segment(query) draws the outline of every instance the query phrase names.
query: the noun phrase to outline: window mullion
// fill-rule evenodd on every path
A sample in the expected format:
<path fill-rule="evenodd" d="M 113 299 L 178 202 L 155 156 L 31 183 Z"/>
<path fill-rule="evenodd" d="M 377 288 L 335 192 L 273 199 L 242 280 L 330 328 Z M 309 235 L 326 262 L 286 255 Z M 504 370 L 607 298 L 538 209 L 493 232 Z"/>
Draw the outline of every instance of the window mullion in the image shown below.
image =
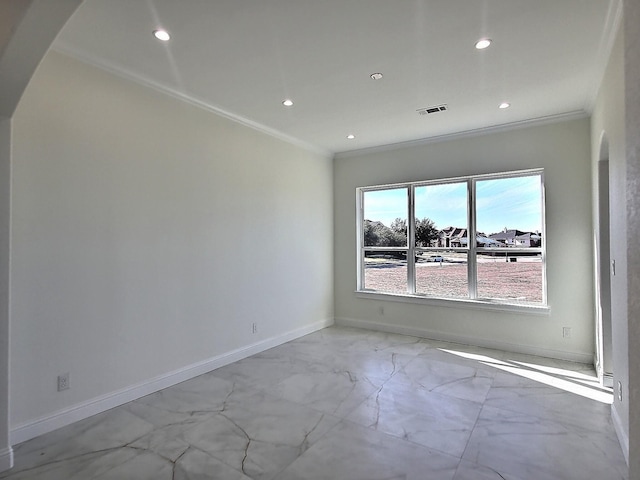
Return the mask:
<path fill-rule="evenodd" d="M 543 170 L 522 171 L 357 188 L 357 289 L 364 291 L 378 291 L 394 295 L 421 296 L 475 302 L 493 302 L 497 304 L 546 304 L 546 250 L 544 184 Z M 525 284 L 509 282 L 505 273 L 518 275 L 532 285 L 529 293 Z M 516 207 L 520 202 L 531 206 L 531 218 L 519 216 Z M 515 204 L 500 197 L 508 194 L 517 200 Z M 418 213 L 425 219 L 424 230 L 416 218 Z M 536 190 L 540 190 L 540 206 L 535 203 Z M 465 190 L 467 195 L 466 213 L 463 205 Z M 541 186 L 531 177 L 540 176 Z M 379 205 L 389 205 L 388 210 L 380 210 Z M 497 225 L 503 217 L 506 228 Z M 479 227 L 483 229 L 483 238 L 479 239 Z M 519 226 L 524 227 L 523 233 L 514 228 Z M 422 236 L 418 245 L 417 235 Z M 466 225 L 462 225 L 466 214 Z M 441 228 L 451 222 L 449 227 Z"/>
<path fill-rule="evenodd" d="M 408 191 L 408 217 L 407 226 L 408 230 L 407 235 L 408 246 L 407 259 L 407 285 L 409 294 L 415 294 L 416 290 L 416 280 L 415 251 L 415 185 L 411 185 Z"/>
<path fill-rule="evenodd" d="M 358 189 L 357 193 L 356 204 L 356 212 L 358 225 L 357 232 L 358 257 L 357 285 L 358 290 L 364 289 L 365 267 L 365 252 L 364 231 L 363 233 L 364 225 L 364 191 Z"/>
<path fill-rule="evenodd" d="M 546 199 L 544 172 L 540 172 L 541 192 L 540 207 L 542 216 L 541 223 L 541 240 L 540 244 L 542 265 L 542 276 L 543 274 L 542 283 L 542 302 L 545 306 L 547 303 L 547 283 L 546 260 L 546 206 L 545 208 Z"/>
<path fill-rule="evenodd" d="M 469 179 L 467 184 L 468 186 L 468 240 L 467 244 L 468 248 L 468 284 L 469 298 L 473 300 L 477 298 L 477 257 L 476 250 L 477 246 L 476 237 L 476 208 L 475 204 L 476 192 L 476 183 L 474 179 Z"/>

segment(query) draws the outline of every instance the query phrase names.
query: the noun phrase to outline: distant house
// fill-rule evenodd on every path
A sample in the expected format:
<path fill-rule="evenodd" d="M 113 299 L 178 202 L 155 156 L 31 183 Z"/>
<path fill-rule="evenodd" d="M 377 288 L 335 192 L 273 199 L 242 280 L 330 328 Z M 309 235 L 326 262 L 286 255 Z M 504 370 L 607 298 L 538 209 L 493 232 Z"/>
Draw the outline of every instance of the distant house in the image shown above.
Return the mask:
<path fill-rule="evenodd" d="M 466 238 L 467 234 L 467 229 L 463 228 L 450 226 L 444 229 L 440 230 L 436 243 L 435 247 L 461 247 L 466 246 L 466 240 L 464 246 L 461 240 L 462 238 Z"/>
<path fill-rule="evenodd" d="M 537 232 L 526 232 L 515 229 L 505 229 L 501 232 L 489 235 L 489 238 L 509 247 L 518 247 L 522 248 L 533 247 L 539 247 L 541 244 L 541 235 Z"/>
<path fill-rule="evenodd" d="M 476 236 L 476 246 L 486 248 L 496 247 L 500 247 L 505 246 L 501 242 L 491 239 L 479 232 Z M 462 248 L 467 246 L 467 238 L 466 236 L 460 239 Z"/>
<path fill-rule="evenodd" d="M 525 234 L 525 232 L 514 229 L 505 229 L 501 232 L 489 235 L 489 239 L 490 238 L 501 243 L 505 246 L 514 247 L 516 246 L 516 237 L 520 236 Z"/>
<path fill-rule="evenodd" d="M 432 246 L 449 248 L 447 247 L 455 247 L 462 248 L 467 247 L 468 241 L 468 232 L 466 228 L 458 227 L 447 227 L 439 232 L 438 238 Z M 476 237 L 477 246 L 482 247 L 493 247 L 504 246 L 501 242 L 489 238 L 484 234 L 480 232 L 477 232 Z"/>
<path fill-rule="evenodd" d="M 516 246 L 519 247 L 541 247 L 541 237 L 538 233 L 532 232 L 528 232 L 518 236 L 515 238 Z"/>
<path fill-rule="evenodd" d="M 541 235 L 537 232 L 527 232 L 514 229 L 505 229 L 501 232 L 488 235 L 477 231 L 476 238 L 476 246 L 485 248 L 496 247 L 515 247 L 520 248 L 541 247 Z M 451 248 L 463 248 L 467 247 L 468 241 L 468 228 L 450 226 L 439 231 L 438 237 L 430 243 L 432 247 Z"/>

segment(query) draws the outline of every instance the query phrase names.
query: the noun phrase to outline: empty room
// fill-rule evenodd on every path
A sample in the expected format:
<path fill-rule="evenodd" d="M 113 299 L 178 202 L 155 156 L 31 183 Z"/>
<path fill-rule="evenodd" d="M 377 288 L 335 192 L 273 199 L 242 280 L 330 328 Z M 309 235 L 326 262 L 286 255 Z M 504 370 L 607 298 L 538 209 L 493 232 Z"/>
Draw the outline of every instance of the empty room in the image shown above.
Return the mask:
<path fill-rule="evenodd" d="M 0 11 L 0 480 L 152 479 L 156 480 L 237 479 L 640 480 L 640 283 L 640 193 L 640 3 L 629 0 L 341 0 L 5 0 Z"/>

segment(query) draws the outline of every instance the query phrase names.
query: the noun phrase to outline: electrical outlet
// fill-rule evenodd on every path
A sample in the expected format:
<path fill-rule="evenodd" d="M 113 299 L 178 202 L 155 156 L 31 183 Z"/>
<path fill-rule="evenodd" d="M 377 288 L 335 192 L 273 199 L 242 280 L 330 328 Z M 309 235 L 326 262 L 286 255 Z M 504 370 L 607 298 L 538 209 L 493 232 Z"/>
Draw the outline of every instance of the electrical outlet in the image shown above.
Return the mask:
<path fill-rule="evenodd" d="M 257 333 L 257 323 L 253 322 L 255 323 L 252 323 L 252 332 L 253 334 Z"/>
<path fill-rule="evenodd" d="M 66 390 L 70 388 L 70 384 L 69 373 L 65 373 L 60 375 L 57 377 L 57 387 L 58 391 L 61 391 Z"/>
<path fill-rule="evenodd" d="M 571 338 L 571 327 L 563 327 L 563 332 L 562 330 L 563 336 L 563 338 Z"/>
<path fill-rule="evenodd" d="M 622 394 L 622 385 L 621 381 L 618 381 L 617 384 L 617 393 L 618 399 L 621 403 L 623 399 Z"/>

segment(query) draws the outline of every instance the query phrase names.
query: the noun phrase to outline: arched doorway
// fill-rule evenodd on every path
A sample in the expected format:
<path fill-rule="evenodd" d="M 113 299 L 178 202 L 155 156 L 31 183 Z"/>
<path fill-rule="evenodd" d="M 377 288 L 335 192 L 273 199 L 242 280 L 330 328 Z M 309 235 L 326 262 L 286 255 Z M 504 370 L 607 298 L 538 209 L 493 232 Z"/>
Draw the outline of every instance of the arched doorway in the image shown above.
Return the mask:
<path fill-rule="evenodd" d="M 9 439 L 10 422 L 9 417 L 9 276 L 10 252 L 10 189 L 11 153 L 10 142 L 12 131 L 11 117 L 32 75 L 58 33 L 83 0 L 66 0 L 62 2 L 51 2 L 11 0 L 0 2 L 0 16 L 4 30 L 0 38 L 0 120 L 0 472 L 11 468 L 13 464 L 13 452 Z"/>
<path fill-rule="evenodd" d="M 599 377 L 605 386 L 613 387 L 612 330 L 611 305 L 611 274 L 614 267 L 611 263 L 610 248 L 610 209 L 609 192 L 610 188 L 609 161 L 609 144 L 607 136 L 604 132 L 601 138 L 597 175 L 598 193 L 598 204 L 596 246 L 597 266 L 596 291 L 597 312 L 596 319 L 596 367 Z"/>

